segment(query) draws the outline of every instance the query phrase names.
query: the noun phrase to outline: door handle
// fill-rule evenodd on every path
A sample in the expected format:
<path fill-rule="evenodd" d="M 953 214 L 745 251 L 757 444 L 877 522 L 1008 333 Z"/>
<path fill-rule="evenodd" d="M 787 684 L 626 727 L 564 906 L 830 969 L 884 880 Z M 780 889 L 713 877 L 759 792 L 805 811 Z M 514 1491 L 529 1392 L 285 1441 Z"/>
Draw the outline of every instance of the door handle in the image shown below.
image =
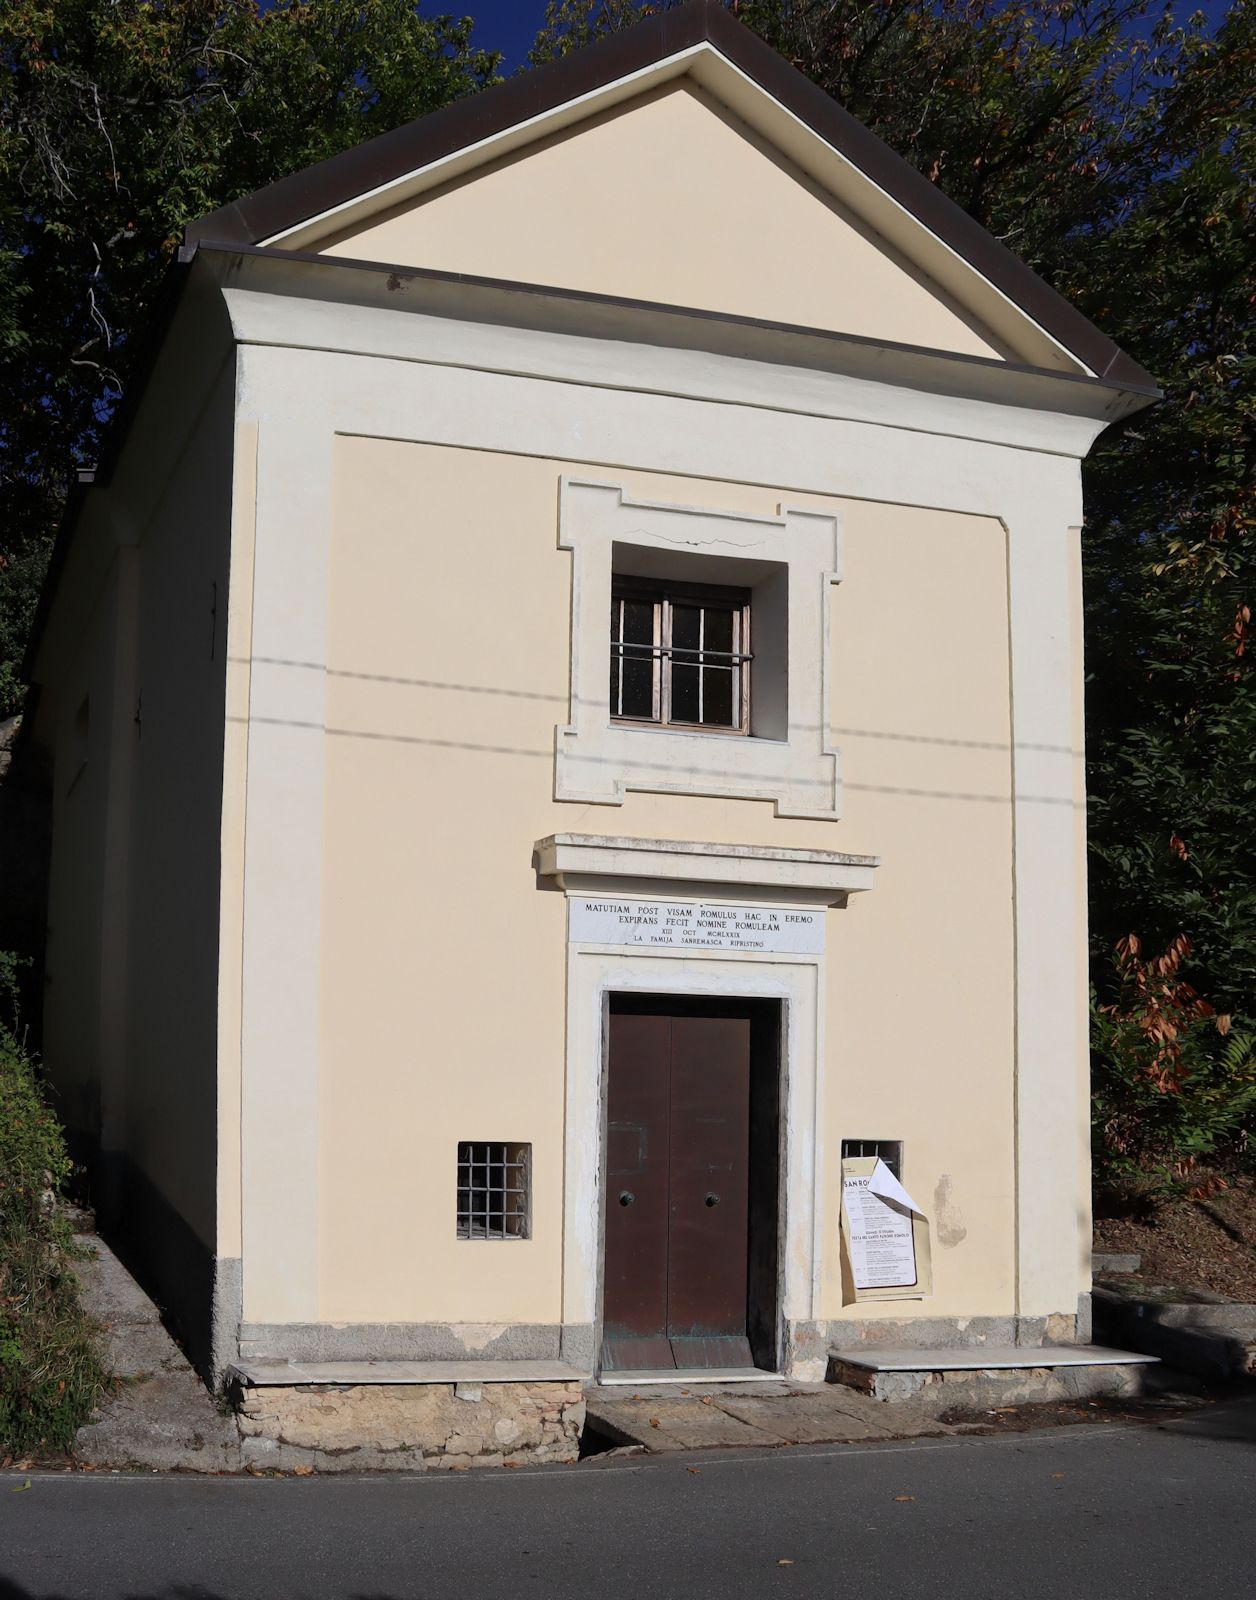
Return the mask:
<path fill-rule="evenodd" d="M 618 1199 L 621 1206 L 626 1207 L 632 1204 L 635 1199 L 635 1195 L 628 1190 L 620 1191 Z"/>
<path fill-rule="evenodd" d="M 709 1208 L 716 1206 L 720 1201 L 720 1196 L 710 1191 L 705 1198 L 705 1205 Z"/>

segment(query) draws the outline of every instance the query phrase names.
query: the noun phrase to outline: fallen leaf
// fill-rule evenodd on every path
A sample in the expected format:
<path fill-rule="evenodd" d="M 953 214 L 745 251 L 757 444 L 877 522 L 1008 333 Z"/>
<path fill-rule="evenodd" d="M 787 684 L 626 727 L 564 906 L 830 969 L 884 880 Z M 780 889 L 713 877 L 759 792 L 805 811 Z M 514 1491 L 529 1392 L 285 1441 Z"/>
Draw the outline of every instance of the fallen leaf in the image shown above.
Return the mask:
<path fill-rule="evenodd" d="M 786 1566 L 795 1564 L 794 1560 L 790 1558 L 778 1558 L 777 1565 Z"/>
<path fill-rule="evenodd" d="M 12 1492 L 21 1492 L 25 1490 L 30 1490 L 32 1486 L 30 1479 L 27 1479 L 21 1484 L 15 1487 Z"/>
<path fill-rule="evenodd" d="M 649 1418 L 649 1425 L 653 1428 L 659 1428 L 660 1424 L 659 1419 L 655 1418 Z"/>
<path fill-rule="evenodd" d="M 701 1403 L 708 1405 L 713 1404 L 713 1396 L 703 1396 L 701 1399 Z"/>
<path fill-rule="evenodd" d="M 1063 1472 L 1055 1472 L 1050 1475 L 1054 1479 L 1063 1479 L 1067 1475 Z"/>
<path fill-rule="evenodd" d="M 903 1494 L 894 1497 L 896 1502 L 910 1502 L 914 1501 L 915 1496 Z"/>
<path fill-rule="evenodd" d="M 698 1475 L 701 1469 L 691 1466 L 686 1469 L 690 1474 Z"/>
<path fill-rule="evenodd" d="M 303 1477 L 313 1476 L 313 1467 L 306 1465 L 297 1465 L 292 1470 L 294 1476 Z"/>

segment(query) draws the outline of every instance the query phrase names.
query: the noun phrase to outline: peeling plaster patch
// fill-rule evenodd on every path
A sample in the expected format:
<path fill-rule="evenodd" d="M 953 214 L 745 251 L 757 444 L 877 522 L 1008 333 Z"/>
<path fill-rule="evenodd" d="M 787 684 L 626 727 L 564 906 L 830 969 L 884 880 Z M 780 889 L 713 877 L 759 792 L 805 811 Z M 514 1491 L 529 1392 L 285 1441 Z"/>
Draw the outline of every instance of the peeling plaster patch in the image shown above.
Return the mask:
<path fill-rule="evenodd" d="M 939 1180 L 934 1192 L 934 1207 L 938 1242 L 945 1247 L 955 1247 L 967 1237 L 967 1229 L 963 1222 L 962 1214 L 951 1200 L 952 1182 L 950 1175 L 943 1174 Z"/>
<path fill-rule="evenodd" d="M 481 1353 L 508 1330 L 509 1324 L 501 1323 L 460 1323 L 451 1325 L 450 1331 L 463 1345 L 469 1353 Z"/>

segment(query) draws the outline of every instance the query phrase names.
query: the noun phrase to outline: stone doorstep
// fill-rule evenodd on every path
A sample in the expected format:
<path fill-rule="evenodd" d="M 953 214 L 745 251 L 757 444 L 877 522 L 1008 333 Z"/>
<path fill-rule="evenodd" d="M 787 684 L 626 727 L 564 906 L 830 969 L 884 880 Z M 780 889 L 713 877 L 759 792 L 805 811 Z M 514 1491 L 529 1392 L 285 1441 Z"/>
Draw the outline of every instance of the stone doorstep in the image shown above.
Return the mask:
<path fill-rule="evenodd" d="M 832 1360 L 845 1366 L 877 1372 L 947 1372 L 1099 1366 L 1155 1362 L 1154 1357 L 1098 1345 L 1065 1345 L 1061 1346 L 971 1346 L 940 1350 L 922 1350 L 918 1348 L 875 1348 L 837 1353 Z"/>
<path fill-rule="evenodd" d="M 1088 1346 L 1062 1347 L 977 1348 L 951 1351 L 890 1350 L 840 1353 L 830 1363 L 830 1380 L 883 1402 L 914 1402 L 933 1415 L 961 1406 L 982 1408 L 1072 1400 L 1102 1396 L 1132 1397 L 1144 1392 L 1147 1369 L 1159 1361 L 1152 1355 Z"/>
<path fill-rule="evenodd" d="M 651 1455 L 701 1449 L 774 1448 L 795 1444 L 862 1443 L 945 1431 L 915 1405 L 889 1407 L 869 1396 L 824 1383 L 787 1387 L 775 1386 L 752 1393 L 744 1389 L 713 1385 L 636 1394 L 599 1386 L 586 1391 L 586 1432 L 612 1446 L 641 1448 Z"/>

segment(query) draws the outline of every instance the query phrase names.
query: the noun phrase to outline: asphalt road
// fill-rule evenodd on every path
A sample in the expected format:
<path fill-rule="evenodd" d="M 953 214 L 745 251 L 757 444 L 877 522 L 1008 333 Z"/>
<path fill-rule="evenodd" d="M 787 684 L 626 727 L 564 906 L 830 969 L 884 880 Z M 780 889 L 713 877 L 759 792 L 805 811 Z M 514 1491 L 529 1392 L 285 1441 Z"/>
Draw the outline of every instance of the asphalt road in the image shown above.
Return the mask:
<path fill-rule="evenodd" d="M 989 1438 L 620 1460 L 563 1468 L 378 1478 L 265 1479 L 49 1474 L 0 1474 L 0 1600 L 296 1600 L 526 1600 L 527 1595 L 635 1600 L 657 1597 L 859 1596 L 859 1600 L 1109 1600 L 1256 1596 L 1256 1403 L 1248 1400 L 1160 1426 L 1116 1423 Z"/>

